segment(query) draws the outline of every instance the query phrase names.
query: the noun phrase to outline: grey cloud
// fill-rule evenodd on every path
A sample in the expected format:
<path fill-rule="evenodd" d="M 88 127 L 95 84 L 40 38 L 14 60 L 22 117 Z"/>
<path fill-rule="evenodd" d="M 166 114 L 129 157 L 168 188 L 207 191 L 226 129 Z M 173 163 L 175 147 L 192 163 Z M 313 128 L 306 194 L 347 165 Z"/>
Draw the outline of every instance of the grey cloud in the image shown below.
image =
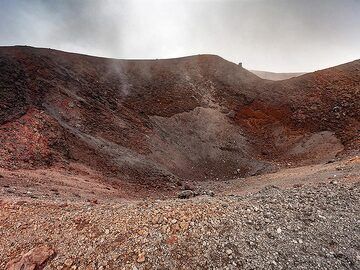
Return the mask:
<path fill-rule="evenodd" d="M 97 0 L 49 0 L 1 0 L 0 19 L 0 45 L 24 44 L 28 45 L 54 48 L 88 54 L 119 58 L 167 58 L 202 53 L 213 53 L 235 62 L 243 61 L 246 68 L 276 71 L 309 71 L 334 65 L 360 58 L 360 1 L 356 0 L 202 0 Z"/>

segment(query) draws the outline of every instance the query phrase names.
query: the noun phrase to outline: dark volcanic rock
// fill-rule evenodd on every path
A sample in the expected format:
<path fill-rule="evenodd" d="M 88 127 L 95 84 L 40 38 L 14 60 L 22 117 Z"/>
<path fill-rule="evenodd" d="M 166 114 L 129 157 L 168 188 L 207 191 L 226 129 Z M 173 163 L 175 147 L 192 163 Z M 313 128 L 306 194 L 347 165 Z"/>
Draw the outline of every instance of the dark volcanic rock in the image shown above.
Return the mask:
<path fill-rule="evenodd" d="M 183 199 L 188 199 L 195 196 L 196 194 L 191 190 L 183 190 L 185 191 L 181 191 L 178 195 L 178 198 Z"/>

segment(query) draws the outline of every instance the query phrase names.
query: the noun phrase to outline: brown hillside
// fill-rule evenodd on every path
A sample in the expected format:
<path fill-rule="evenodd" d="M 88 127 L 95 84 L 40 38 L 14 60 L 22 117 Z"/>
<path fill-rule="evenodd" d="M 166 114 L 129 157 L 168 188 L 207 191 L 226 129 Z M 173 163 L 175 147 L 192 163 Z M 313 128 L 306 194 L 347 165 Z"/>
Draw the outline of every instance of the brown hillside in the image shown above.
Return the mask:
<path fill-rule="evenodd" d="M 360 89 L 360 61 L 278 82 L 263 80 L 244 69 L 215 55 L 201 55 L 165 60 L 118 60 L 79 55 L 52 50 L 27 47 L 1 47 L 0 55 L 0 166 L 6 168 L 45 168 L 53 166 L 68 166 L 71 162 L 88 166 L 105 175 L 109 175 L 122 180 L 161 185 L 168 182 L 175 183 L 181 180 L 218 180 L 264 173 L 291 164 L 311 164 L 330 160 L 339 153 L 359 149 Z"/>

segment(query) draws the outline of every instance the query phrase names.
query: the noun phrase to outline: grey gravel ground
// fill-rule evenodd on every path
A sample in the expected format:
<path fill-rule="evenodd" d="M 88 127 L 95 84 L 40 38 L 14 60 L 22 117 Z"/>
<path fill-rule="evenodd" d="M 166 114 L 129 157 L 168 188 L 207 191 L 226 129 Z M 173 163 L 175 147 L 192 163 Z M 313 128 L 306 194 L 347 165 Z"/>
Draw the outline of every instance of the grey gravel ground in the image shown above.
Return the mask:
<path fill-rule="evenodd" d="M 0 229 L 0 238 L 1 270 L 11 258 L 20 258 L 22 254 L 37 246 L 46 245 L 54 250 L 55 256 L 50 256 L 43 265 L 45 269 L 250 269 L 360 269 L 360 184 L 343 185 L 329 183 L 283 190 L 270 186 L 256 193 L 243 196 L 225 196 L 217 197 L 203 196 L 182 200 L 178 199 L 104 204 L 78 203 L 60 204 L 52 202 L 20 201 L 5 199 L 1 202 Z"/>

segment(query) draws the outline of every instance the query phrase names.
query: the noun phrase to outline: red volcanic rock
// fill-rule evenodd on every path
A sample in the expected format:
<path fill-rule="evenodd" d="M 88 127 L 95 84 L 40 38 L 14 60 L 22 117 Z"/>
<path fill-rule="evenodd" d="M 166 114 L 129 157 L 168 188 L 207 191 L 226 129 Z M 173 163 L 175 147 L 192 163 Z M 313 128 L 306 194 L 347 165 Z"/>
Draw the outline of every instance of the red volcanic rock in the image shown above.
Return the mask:
<path fill-rule="evenodd" d="M 31 270 L 40 269 L 40 267 L 44 267 L 45 263 L 53 256 L 55 255 L 55 251 L 50 247 L 46 245 L 41 245 L 32 249 L 28 252 L 10 261 L 6 266 L 6 270 Z"/>

